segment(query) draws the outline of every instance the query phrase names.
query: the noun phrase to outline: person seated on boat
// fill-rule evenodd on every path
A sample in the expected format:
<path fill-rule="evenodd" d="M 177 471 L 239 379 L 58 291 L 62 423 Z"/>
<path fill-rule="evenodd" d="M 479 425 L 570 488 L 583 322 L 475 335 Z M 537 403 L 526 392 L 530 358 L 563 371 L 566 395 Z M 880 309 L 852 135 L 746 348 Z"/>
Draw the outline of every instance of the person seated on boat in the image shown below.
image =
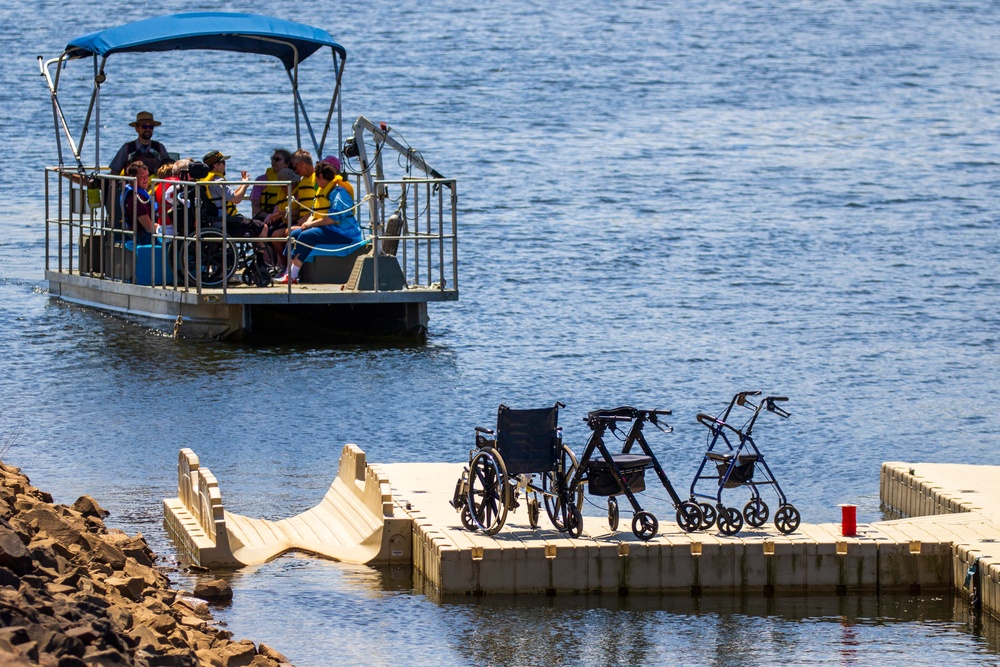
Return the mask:
<path fill-rule="evenodd" d="M 154 228 L 153 215 L 153 200 L 148 190 L 150 176 L 146 164 L 138 159 L 127 166 L 124 174 L 134 180 L 127 181 L 120 196 L 120 205 L 123 212 L 124 227 L 134 231 L 134 240 L 136 245 L 150 245 Z"/>
<path fill-rule="evenodd" d="M 269 182 L 291 180 L 287 178 L 280 177 L 281 172 L 287 170 L 285 175 L 289 173 L 294 174 L 291 170 L 291 154 L 288 150 L 279 148 L 274 150 L 271 159 L 271 164 L 264 173 L 256 178 L 250 196 L 253 218 L 262 219 L 274 211 L 279 205 L 287 202 L 287 186 L 270 185 Z"/>
<path fill-rule="evenodd" d="M 240 177 L 244 183 L 234 188 L 228 185 L 214 184 L 212 182 L 225 180 L 227 160 L 232 156 L 223 155 L 219 150 L 214 150 L 204 155 L 203 163 L 209 167 L 209 173 L 201 181 L 207 184 L 203 200 L 207 222 L 221 224 L 225 218 L 226 233 L 235 236 L 254 237 L 267 235 L 267 225 L 261 221 L 246 217 L 239 213 L 237 206 L 243 199 L 249 187 L 249 175 L 247 171 L 242 171 Z M 225 209 L 225 216 L 222 215 L 223 205 Z"/>
<path fill-rule="evenodd" d="M 334 156 L 327 156 L 318 162 L 317 165 L 324 163 L 331 165 L 335 170 L 337 174 L 335 180 L 342 183 L 343 187 L 347 190 L 351 197 L 354 198 L 354 187 L 348 180 L 344 178 L 340 160 Z"/>
<path fill-rule="evenodd" d="M 345 187 L 342 179 L 337 180 L 337 172 L 330 164 L 320 163 L 315 172 L 318 189 L 311 214 L 300 224 L 292 227 L 290 235 L 297 243 L 293 245 L 291 264 L 287 272 L 276 281 L 280 284 L 297 283 L 301 267 L 317 245 L 349 245 L 361 242 L 363 237 L 359 223 L 355 215 L 353 199 Z"/>
<path fill-rule="evenodd" d="M 315 204 L 316 190 L 316 177 L 311 154 L 307 150 L 300 149 L 293 154 L 291 164 L 298 179 L 293 188 L 291 202 L 287 202 L 284 206 L 280 205 L 264 219 L 268 226 L 272 238 L 284 239 L 288 234 L 288 220 L 290 216 L 292 226 L 300 225 L 308 219 Z M 283 265 L 284 247 L 284 241 L 272 243 L 273 253 L 278 259 L 279 264 Z"/>
<path fill-rule="evenodd" d="M 169 181 L 177 180 L 173 174 L 173 162 L 169 162 L 161 165 L 154 175 L 157 181 L 151 192 L 154 200 L 154 219 L 157 228 L 163 224 L 164 216 L 169 214 L 169 206 L 165 206 L 164 196 L 167 189 L 170 185 Z"/>
<path fill-rule="evenodd" d="M 157 225 L 156 232 L 166 237 L 173 237 L 175 232 L 175 216 L 177 220 L 177 228 L 182 231 L 185 225 L 184 208 L 187 204 L 185 190 L 179 183 L 193 180 L 190 175 L 190 167 L 194 160 L 183 158 L 172 163 L 169 176 L 165 177 L 165 182 L 159 183 L 155 189 L 154 196 L 158 204 L 164 212 L 162 216 L 158 215 L 156 221 Z"/>
<path fill-rule="evenodd" d="M 140 111 L 137 115 L 135 121 L 129 124 L 137 133 L 137 138 L 123 144 L 118 151 L 109 166 L 111 175 L 123 175 L 126 167 L 136 160 L 140 160 L 145 163 L 150 174 L 154 174 L 164 162 L 170 161 L 169 155 L 162 143 L 152 139 L 153 130 L 162 124 L 155 120 L 153 114 L 147 111 Z"/>

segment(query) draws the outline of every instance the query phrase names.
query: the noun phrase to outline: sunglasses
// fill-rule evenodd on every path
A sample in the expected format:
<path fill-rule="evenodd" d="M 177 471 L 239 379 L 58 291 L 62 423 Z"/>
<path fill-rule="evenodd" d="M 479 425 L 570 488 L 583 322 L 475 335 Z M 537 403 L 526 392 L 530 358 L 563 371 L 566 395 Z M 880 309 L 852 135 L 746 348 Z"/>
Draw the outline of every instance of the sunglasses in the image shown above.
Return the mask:
<path fill-rule="evenodd" d="M 142 124 L 139 126 L 143 129 L 154 129 L 156 125 L 150 124 Z"/>
<path fill-rule="evenodd" d="M 271 158 L 271 162 L 284 162 L 284 160 L 282 157 L 276 156 Z"/>

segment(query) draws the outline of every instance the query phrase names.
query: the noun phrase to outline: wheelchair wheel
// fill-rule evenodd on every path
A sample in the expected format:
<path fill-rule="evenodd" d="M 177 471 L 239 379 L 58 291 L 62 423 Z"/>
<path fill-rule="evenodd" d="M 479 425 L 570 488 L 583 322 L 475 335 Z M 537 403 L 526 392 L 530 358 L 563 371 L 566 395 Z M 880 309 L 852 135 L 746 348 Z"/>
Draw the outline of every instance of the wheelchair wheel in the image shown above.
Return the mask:
<path fill-rule="evenodd" d="M 617 531 L 619 524 L 619 505 L 615 496 L 608 496 L 608 518 L 609 526 L 611 531 Z"/>
<path fill-rule="evenodd" d="M 540 504 L 536 496 L 526 500 L 528 518 L 530 527 L 534 529 L 538 527 L 540 514 Z"/>
<path fill-rule="evenodd" d="M 769 509 L 766 503 L 759 498 L 752 498 L 745 506 L 743 510 L 743 516 L 747 524 L 755 528 L 759 528 L 766 524 L 769 514 Z"/>
<path fill-rule="evenodd" d="M 470 464 L 469 483 L 466 501 L 471 513 L 471 517 L 476 526 L 488 535 L 495 535 L 504 525 L 508 509 L 507 504 L 507 475 L 505 466 L 499 454 L 491 448 L 483 448 L 475 455 Z"/>
<path fill-rule="evenodd" d="M 475 531 L 478 527 L 472 517 L 471 511 L 467 503 L 463 500 L 461 505 L 460 516 L 463 527 L 467 530 Z"/>
<path fill-rule="evenodd" d="M 735 508 L 720 508 L 717 519 L 717 524 L 719 531 L 726 535 L 734 535 L 740 531 L 744 523 L 742 514 Z"/>
<path fill-rule="evenodd" d="M 653 538 L 658 532 L 658 521 L 654 515 L 647 511 L 641 510 L 634 515 L 632 523 L 632 530 L 636 537 L 643 541 L 647 541 Z"/>
<path fill-rule="evenodd" d="M 224 245 L 222 232 L 214 229 L 203 229 L 197 241 L 190 241 L 185 244 L 184 252 L 185 256 L 183 260 L 191 285 L 196 285 L 200 277 L 202 287 L 217 287 L 225 283 L 235 273 L 237 264 L 237 250 L 235 244 L 228 240 Z"/>
<path fill-rule="evenodd" d="M 697 505 L 701 510 L 703 519 L 700 528 L 703 530 L 709 530 L 715 525 L 717 518 L 717 512 L 716 507 L 708 503 L 701 503 Z"/>
<path fill-rule="evenodd" d="M 564 531 L 567 513 L 567 508 L 562 507 L 562 501 L 560 497 L 560 490 L 571 483 L 576 473 L 578 465 L 575 455 L 567 446 L 563 446 L 561 454 L 561 467 L 564 472 L 562 480 L 557 480 L 557 475 L 553 470 L 542 475 L 543 498 L 546 511 L 549 518 L 555 528 L 560 531 Z M 584 501 L 582 484 L 575 490 L 570 490 L 571 505 L 578 510 L 582 507 Z"/>
<path fill-rule="evenodd" d="M 578 538 L 582 534 L 583 524 L 583 519 L 582 512 L 576 507 L 571 507 L 566 518 L 566 532 L 573 538 Z"/>
<path fill-rule="evenodd" d="M 255 257 L 251 257 L 247 262 L 242 277 L 244 284 L 261 288 L 268 287 L 273 283 L 273 277 L 265 264 Z"/>
<path fill-rule="evenodd" d="M 691 501 L 684 501 L 677 508 L 676 519 L 679 527 L 686 532 L 693 532 L 698 530 L 702 527 L 703 519 L 702 509 L 695 503 Z"/>
<path fill-rule="evenodd" d="M 800 521 L 800 515 L 797 509 L 788 503 L 779 507 L 775 514 L 775 526 L 782 534 L 789 534 L 793 532 L 798 528 Z"/>

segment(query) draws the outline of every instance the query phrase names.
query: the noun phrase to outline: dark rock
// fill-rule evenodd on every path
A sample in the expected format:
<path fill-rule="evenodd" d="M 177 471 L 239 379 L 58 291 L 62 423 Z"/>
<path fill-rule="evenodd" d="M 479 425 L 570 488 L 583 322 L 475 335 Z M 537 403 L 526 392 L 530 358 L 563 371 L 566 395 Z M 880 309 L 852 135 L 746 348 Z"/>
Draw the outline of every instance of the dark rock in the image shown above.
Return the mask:
<path fill-rule="evenodd" d="M 82 660 L 82 659 L 75 656 L 61 656 L 57 665 L 57 667 L 87 667 L 87 663 Z"/>
<path fill-rule="evenodd" d="M 114 649 L 107 649 L 86 654 L 83 658 L 85 664 L 92 667 L 104 667 L 127 666 L 129 663 L 128 659 L 119 651 Z"/>
<path fill-rule="evenodd" d="M 38 647 L 41 652 L 56 655 L 70 655 L 78 657 L 83 657 L 85 650 L 85 643 L 78 638 L 60 632 L 52 631 L 46 631 L 38 640 Z"/>
<path fill-rule="evenodd" d="M 19 575 L 25 575 L 32 571 L 34 566 L 30 553 L 18 535 L 12 529 L 0 526 L 0 565 Z"/>
<path fill-rule="evenodd" d="M 227 667 L 249 667 L 253 661 L 257 653 L 256 649 L 252 641 L 246 640 L 238 642 L 232 642 L 214 651 L 223 658 L 223 664 Z"/>
<path fill-rule="evenodd" d="M 31 639 L 26 626 L 13 626 L 0 628 L 0 639 L 6 640 L 10 644 L 15 646 L 26 643 Z"/>
<path fill-rule="evenodd" d="M 258 654 L 270 659 L 278 663 L 287 663 L 289 662 L 288 658 L 278 651 L 268 645 L 261 643 L 258 650 Z"/>
<path fill-rule="evenodd" d="M 22 512 L 12 520 L 12 524 L 17 528 L 18 524 L 34 529 L 33 535 L 43 531 L 48 536 L 68 548 L 73 545 L 84 545 L 81 534 L 83 530 L 79 527 L 74 526 L 56 513 L 52 508 L 37 504 L 30 509 Z"/>
<path fill-rule="evenodd" d="M 145 582 L 140 577 L 110 577 L 103 582 L 108 586 L 115 589 L 125 598 L 135 601 L 142 599 L 142 592 L 145 588 Z"/>
<path fill-rule="evenodd" d="M 196 586 L 193 593 L 194 596 L 207 601 L 218 604 L 223 604 L 231 602 L 233 597 L 233 591 L 227 582 L 223 579 L 215 579 L 213 580 L 199 582 Z"/>
<path fill-rule="evenodd" d="M 91 551 L 91 557 L 95 561 L 107 564 L 115 570 L 121 570 L 125 567 L 126 561 L 125 554 L 117 547 L 107 542 L 99 537 L 88 534 L 82 534 L 81 537 L 85 542 Z"/>
<path fill-rule="evenodd" d="M 20 585 L 20 580 L 14 572 L 5 567 L 0 566 L 0 586 L 11 587 L 9 588 L 17 589 Z"/>
<path fill-rule="evenodd" d="M 66 636 L 75 638 L 84 645 L 88 645 L 93 644 L 102 637 L 102 632 L 90 624 L 83 624 L 66 630 Z"/>
<path fill-rule="evenodd" d="M 110 513 L 102 508 L 97 501 L 88 495 L 83 495 L 74 503 L 72 507 L 86 517 L 93 517 L 99 519 L 109 516 Z"/>

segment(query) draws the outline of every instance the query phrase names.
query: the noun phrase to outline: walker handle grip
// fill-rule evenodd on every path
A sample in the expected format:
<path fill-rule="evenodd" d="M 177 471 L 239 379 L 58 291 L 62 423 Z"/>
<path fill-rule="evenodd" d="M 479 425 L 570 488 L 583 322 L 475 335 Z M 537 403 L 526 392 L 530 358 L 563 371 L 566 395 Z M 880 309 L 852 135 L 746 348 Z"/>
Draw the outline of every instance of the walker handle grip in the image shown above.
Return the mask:
<path fill-rule="evenodd" d="M 699 413 L 696 417 L 697 421 L 708 427 L 713 428 L 718 424 L 715 417 L 711 415 L 704 413 Z"/>

